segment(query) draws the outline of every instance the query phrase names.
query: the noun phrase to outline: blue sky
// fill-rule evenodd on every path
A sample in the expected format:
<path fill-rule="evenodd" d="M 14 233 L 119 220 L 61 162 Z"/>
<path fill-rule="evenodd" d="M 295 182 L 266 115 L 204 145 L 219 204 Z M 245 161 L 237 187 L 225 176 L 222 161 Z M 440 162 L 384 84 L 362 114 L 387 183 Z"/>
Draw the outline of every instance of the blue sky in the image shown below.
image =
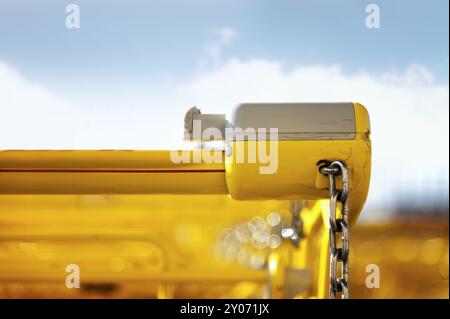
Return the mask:
<path fill-rule="evenodd" d="M 231 113 L 237 103 L 248 102 L 359 101 L 367 107 L 371 116 L 373 149 L 373 172 L 368 207 L 391 207 L 404 198 L 423 204 L 442 202 L 448 206 L 449 129 L 448 38 L 448 0 L 425 1 L 267 1 L 262 0 L 184 1 L 96 1 L 0 0 L 0 149 L 170 149 L 183 147 L 183 118 L 186 110 L 196 104 L 204 113 Z M 80 29 L 67 29 L 65 7 L 72 2 L 80 7 Z M 366 6 L 372 2 L 380 7 L 380 29 L 366 28 Z"/>
<path fill-rule="evenodd" d="M 34 1 L 0 0 L 0 60 L 13 65 L 30 80 L 37 80 L 53 87 L 70 86 L 71 82 L 84 78 L 83 85 L 107 81 L 120 86 L 125 82 L 139 85 L 143 80 L 165 84 L 185 78 L 198 71 L 199 59 L 205 44 L 213 39 L 212 31 L 226 26 L 238 32 L 239 36 L 223 54 L 244 59 L 259 57 L 284 61 L 287 67 L 298 64 L 341 64 L 346 72 L 353 72 L 362 69 L 375 72 L 391 69 L 400 69 L 412 63 L 424 65 L 433 72 L 438 81 L 448 83 L 448 1 L 234 1 L 208 1 L 204 0 L 184 1 L 167 0 L 163 1 L 50 1 L 46 0 Z M 79 4 L 81 13 L 81 28 L 77 30 L 64 28 L 65 6 L 70 3 Z M 381 29 L 370 30 L 365 27 L 366 7 L 370 3 L 379 4 L 381 16 Z"/>

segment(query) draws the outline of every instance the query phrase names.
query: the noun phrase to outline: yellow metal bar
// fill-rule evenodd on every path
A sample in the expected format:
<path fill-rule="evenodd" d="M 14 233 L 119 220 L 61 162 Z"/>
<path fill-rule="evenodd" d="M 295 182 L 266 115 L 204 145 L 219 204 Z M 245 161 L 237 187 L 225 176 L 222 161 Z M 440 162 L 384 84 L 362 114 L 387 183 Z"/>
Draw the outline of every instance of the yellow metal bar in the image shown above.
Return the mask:
<path fill-rule="evenodd" d="M 183 283 L 214 284 L 225 283 L 229 284 L 238 283 L 246 281 L 253 282 L 264 283 L 266 279 L 266 275 L 264 272 L 248 270 L 236 272 L 216 271 L 209 269 L 203 269 L 197 270 L 189 269 L 189 271 L 172 271 L 148 273 L 140 272 L 132 273 L 94 272 L 85 271 L 82 275 L 83 277 L 83 282 L 96 283 L 114 282 L 117 283 L 127 282 L 132 283 L 146 283 L 150 282 L 163 283 Z M 57 282 L 63 283 L 67 274 L 63 269 L 60 271 L 49 270 L 36 272 L 35 270 L 25 271 L 21 270 L 20 272 L 13 269 L 0 269 L 0 283 L 13 282 L 42 282 L 46 283 Z"/>
<path fill-rule="evenodd" d="M 301 298 L 309 298 L 311 297 L 323 299 L 328 298 L 329 276 L 329 263 L 330 259 L 329 248 L 329 200 L 321 200 L 315 202 L 301 212 L 303 219 L 303 238 L 300 244 L 301 249 L 292 249 L 292 253 L 291 266 L 300 269 L 311 269 L 311 285 L 310 290 L 303 292 L 296 297 Z"/>
<path fill-rule="evenodd" d="M 163 194 L 167 193 L 176 194 L 227 194 L 224 165 L 219 163 L 206 163 L 195 159 L 202 159 L 202 151 L 189 151 L 191 163 L 175 163 L 171 160 L 170 151 L 0 151 L 0 194 Z"/>
<path fill-rule="evenodd" d="M 56 230 L 50 228 L 45 230 L 35 230 L 31 229 L 19 230 L 2 229 L 0 236 L 0 242 L 28 242 L 51 241 L 74 241 L 76 242 L 85 241 L 89 242 L 98 240 L 109 241 L 141 241 L 154 243 L 159 246 L 162 246 L 164 241 L 148 231 L 123 229 L 119 230 L 98 230 L 94 232 L 89 229 L 77 229 L 76 231 L 64 229 Z"/>

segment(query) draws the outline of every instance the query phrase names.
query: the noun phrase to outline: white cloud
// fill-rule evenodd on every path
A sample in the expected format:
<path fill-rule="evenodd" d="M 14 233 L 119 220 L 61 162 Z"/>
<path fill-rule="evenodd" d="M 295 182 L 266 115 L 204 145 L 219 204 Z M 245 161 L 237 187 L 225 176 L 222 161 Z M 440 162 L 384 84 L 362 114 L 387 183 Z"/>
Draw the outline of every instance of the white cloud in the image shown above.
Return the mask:
<path fill-rule="evenodd" d="M 69 108 L 66 102 L 57 98 L 41 86 L 24 80 L 16 70 L 4 63 L 0 63 L 0 148 L 29 147 L 33 148 L 39 140 L 44 141 L 53 141 L 60 144 L 67 142 L 71 144 L 72 134 L 76 124 L 68 120 L 75 117 L 74 110 Z"/>
<path fill-rule="evenodd" d="M 234 106 L 240 102 L 297 101 L 358 101 L 367 107 L 371 117 L 373 148 L 373 180 L 369 204 L 382 203 L 389 200 L 389 194 L 399 188 L 406 188 L 436 180 L 440 176 L 448 183 L 449 142 L 449 86 L 434 82 L 432 73 L 423 66 L 413 65 L 402 71 L 390 71 L 377 74 L 365 72 L 346 74 L 338 65 L 328 66 L 298 66 L 286 71 L 281 62 L 260 59 L 248 60 L 230 59 L 198 75 L 188 83 L 180 83 L 174 92 L 162 91 L 157 97 L 142 91 L 142 95 L 129 100 L 116 97 L 112 88 L 109 98 L 101 104 L 87 108 L 82 98 L 76 103 L 59 99 L 45 89 L 25 80 L 9 66 L 0 63 L 0 148 L 120 148 L 131 149 L 172 148 L 181 146 L 184 111 L 196 104 L 206 113 L 226 113 L 230 115 Z M 419 195 L 422 189 L 410 189 Z M 231 39 L 233 35 L 225 35 L 224 39 Z"/>
<path fill-rule="evenodd" d="M 205 62 L 210 62 L 217 67 L 222 61 L 222 51 L 227 47 L 234 41 L 237 36 L 237 32 L 231 28 L 227 27 L 222 28 L 217 30 L 213 30 L 212 33 L 217 37 L 214 41 L 210 43 L 205 46 L 205 50 L 207 61 Z"/>
<path fill-rule="evenodd" d="M 139 96 L 129 96 L 125 97 L 112 88 L 106 93 L 100 93 L 96 96 L 81 94 L 63 98 L 40 85 L 24 79 L 13 67 L 0 62 L 0 149 L 138 149 L 165 148 L 169 145 L 181 147 L 182 128 L 176 131 L 167 128 L 173 125 L 183 121 L 184 104 L 177 103 L 173 104 L 174 100 L 170 94 L 162 95 L 162 99 L 156 96 L 150 96 L 144 92 Z M 175 111 L 173 106 L 179 104 L 179 112 Z M 172 103 L 172 107 L 167 107 L 168 103 Z"/>

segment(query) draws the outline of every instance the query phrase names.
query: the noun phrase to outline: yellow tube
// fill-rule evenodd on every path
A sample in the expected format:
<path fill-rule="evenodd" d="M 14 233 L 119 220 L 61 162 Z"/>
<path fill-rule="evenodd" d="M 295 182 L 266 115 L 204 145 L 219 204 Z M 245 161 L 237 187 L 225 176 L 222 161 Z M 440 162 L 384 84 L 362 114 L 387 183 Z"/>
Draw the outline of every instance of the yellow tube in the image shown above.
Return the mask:
<path fill-rule="evenodd" d="M 224 167 L 222 163 L 213 163 L 209 164 L 201 161 L 197 163 L 175 163 L 171 160 L 170 151 L 106 151 L 0 151 L 0 194 L 150 194 L 227 194 Z M 188 155 L 192 158 L 202 158 L 202 151 L 190 151 Z"/>

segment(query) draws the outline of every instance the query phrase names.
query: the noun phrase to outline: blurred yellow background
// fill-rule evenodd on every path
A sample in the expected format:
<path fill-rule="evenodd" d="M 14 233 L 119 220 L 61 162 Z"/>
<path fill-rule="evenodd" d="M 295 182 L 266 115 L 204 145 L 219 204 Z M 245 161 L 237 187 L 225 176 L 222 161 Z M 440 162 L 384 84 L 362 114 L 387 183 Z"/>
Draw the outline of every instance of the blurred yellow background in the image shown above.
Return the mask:
<path fill-rule="evenodd" d="M 225 195 L 123 195 L 111 196 L 89 195 L 22 195 L 18 196 L 2 195 L 0 199 L 0 298 L 226 298 L 301 297 L 305 294 L 287 294 L 288 286 L 280 288 L 284 290 L 280 295 L 271 290 L 274 280 L 269 273 L 269 256 L 288 254 L 295 255 L 298 250 L 288 241 L 280 236 L 277 228 L 290 223 L 289 206 L 288 201 L 236 201 Z M 351 236 L 351 298 L 448 298 L 448 215 L 439 214 L 431 218 L 418 217 L 408 220 L 398 217 L 387 222 L 363 222 L 353 228 Z M 80 270 L 81 289 L 68 289 L 65 283 L 67 275 L 66 265 L 77 264 Z M 365 284 L 368 274 L 365 269 L 370 263 L 380 267 L 380 288 L 368 289 Z M 296 284 L 306 286 L 308 281 L 302 274 Z M 295 257 L 290 259 L 287 266 L 297 267 Z M 309 257 L 317 260 L 318 250 Z"/>

